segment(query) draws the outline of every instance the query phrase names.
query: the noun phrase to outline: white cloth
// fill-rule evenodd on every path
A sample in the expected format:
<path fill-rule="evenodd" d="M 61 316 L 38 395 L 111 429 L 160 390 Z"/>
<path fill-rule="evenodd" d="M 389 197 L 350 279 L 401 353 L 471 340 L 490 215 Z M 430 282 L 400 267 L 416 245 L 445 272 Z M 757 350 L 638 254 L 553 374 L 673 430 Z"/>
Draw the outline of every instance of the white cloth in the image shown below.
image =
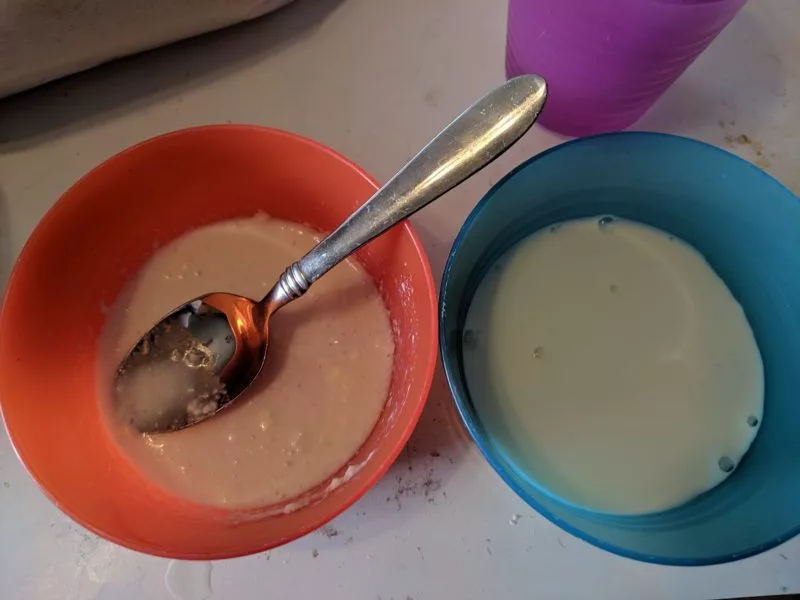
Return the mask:
<path fill-rule="evenodd" d="M 138 52 L 263 15 L 288 3 L 293 0 L 0 0 L 0 98 L 5 96 L 102 63 L 112 59 Z"/>

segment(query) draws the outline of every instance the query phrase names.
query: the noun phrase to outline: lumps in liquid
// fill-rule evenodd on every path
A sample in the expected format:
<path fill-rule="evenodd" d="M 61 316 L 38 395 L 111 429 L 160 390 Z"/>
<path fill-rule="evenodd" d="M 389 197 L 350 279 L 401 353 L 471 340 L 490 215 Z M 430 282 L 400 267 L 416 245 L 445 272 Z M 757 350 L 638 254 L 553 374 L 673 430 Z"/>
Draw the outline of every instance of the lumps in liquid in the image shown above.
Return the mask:
<path fill-rule="evenodd" d="M 313 285 L 304 297 L 280 310 L 271 320 L 269 350 L 262 374 L 235 404 L 207 421 L 176 432 L 141 436 L 116 417 L 112 393 L 115 370 L 129 348 L 163 315 L 189 299 L 220 290 L 258 299 L 264 296 L 286 266 L 307 252 L 318 240 L 314 232 L 302 226 L 261 216 L 218 223 L 192 231 L 156 252 L 125 288 L 111 309 L 99 346 L 99 388 L 109 392 L 102 405 L 114 438 L 142 473 L 165 490 L 204 504 L 231 507 L 266 505 L 290 499 L 325 481 L 348 462 L 369 435 L 384 406 L 390 381 L 394 349 L 388 314 L 373 281 L 354 259 L 343 262 Z"/>
<path fill-rule="evenodd" d="M 762 416 L 764 391 L 763 364 L 751 328 L 740 305 L 702 256 L 687 244 L 650 227 L 626 220 L 599 217 L 570 221 L 532 235 L 514 246 L 491 268 L 479 286 L 468 311 L 463 338 L 465 376 L 476 411 L 507 457 L 548 492 L 580 507 L 616 514 L 641 514 L 675 507 L 720 483 L 734 470 L 752 443 Z"/>

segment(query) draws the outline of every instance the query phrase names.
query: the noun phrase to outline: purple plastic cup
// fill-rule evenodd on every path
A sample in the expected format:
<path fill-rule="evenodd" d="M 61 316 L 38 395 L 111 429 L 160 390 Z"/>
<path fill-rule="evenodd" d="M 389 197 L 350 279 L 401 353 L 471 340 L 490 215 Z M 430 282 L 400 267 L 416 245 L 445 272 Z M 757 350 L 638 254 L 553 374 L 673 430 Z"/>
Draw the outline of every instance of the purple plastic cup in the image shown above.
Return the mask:
<path fill-rule="evenodd" d="M 747 0 L 509 0 L 506 64 L 507 77 L 511 77 L 526 73 L 535 73 L 544 77 L 548 84 L 548 100 L 538 122 L 557 133 L 570 136 L 580 136 L 624 129 L 639 119 L 735 16 Z"/>

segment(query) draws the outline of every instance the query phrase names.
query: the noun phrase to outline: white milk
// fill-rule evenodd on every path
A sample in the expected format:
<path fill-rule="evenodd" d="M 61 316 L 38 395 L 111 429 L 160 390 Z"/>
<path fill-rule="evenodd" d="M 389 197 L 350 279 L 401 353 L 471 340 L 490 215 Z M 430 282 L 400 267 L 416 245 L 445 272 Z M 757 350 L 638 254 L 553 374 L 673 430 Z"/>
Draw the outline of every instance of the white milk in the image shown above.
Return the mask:
<path fill-rule="evenodd" d="M 657 230 L 631 221 L 599 217 L 566 222 L 523 240 L 502 257 L 481 282 L 469 310 L 464 330 L 464 366 L 468 388 L 479 415 L 512 461 L 550 493 L 579 506 L 611 513 L 638 514 L 674 507 L 722 482 L 742 459 L 756 435 L 763 411 L 763 368 L 758 348 L 743 310 L 702 256 L 688 245 Z"/>

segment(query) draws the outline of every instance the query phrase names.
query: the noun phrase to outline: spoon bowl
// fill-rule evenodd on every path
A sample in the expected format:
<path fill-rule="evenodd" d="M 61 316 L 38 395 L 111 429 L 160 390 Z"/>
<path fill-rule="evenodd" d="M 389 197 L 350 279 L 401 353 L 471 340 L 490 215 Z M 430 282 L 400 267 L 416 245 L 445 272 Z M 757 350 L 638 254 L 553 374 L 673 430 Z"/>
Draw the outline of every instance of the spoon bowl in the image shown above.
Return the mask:
<path fill-rule="evenodd" d="M 181 429 L 216 413 L 238 396 L 261 371 L 266 356 L 268 337 L 266 330 L 268 323 L 258 302 L 235 294 L 213 293 L 193 300 L 168 315 L 142 337 L 128 355 L 118 371 L 115 383 L 120 416 L 139 431 L 148 432 Z M 161 394 L 155 398 L 142 390 L 154 382 L 161 384 Z"/>

